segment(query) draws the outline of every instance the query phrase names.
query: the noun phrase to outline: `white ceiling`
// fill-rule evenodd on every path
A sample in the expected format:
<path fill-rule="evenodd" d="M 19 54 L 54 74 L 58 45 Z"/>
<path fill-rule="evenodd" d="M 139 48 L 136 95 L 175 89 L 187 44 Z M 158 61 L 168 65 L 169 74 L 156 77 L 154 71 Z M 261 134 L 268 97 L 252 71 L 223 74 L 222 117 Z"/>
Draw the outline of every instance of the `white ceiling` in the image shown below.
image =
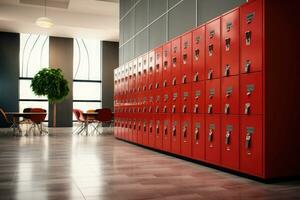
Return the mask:
<path fill-rule="evenodd" d="M 70 37 L 93 38 L 102 40 L 115 41 L 119 41 L 119 27 L 118 23 L 119 19 L 119 4 L 117 0 L 103 0 L 105 1 L 97 0 L 47 0 L 47 15 L 54 22 L 54 26 L 50 29 L 45 29 L 35 26 L 35 19 L 44 15 L 44 0 L 0 0 L 0 31 L 15 32 L 48 34 L 53 36 Z"/>

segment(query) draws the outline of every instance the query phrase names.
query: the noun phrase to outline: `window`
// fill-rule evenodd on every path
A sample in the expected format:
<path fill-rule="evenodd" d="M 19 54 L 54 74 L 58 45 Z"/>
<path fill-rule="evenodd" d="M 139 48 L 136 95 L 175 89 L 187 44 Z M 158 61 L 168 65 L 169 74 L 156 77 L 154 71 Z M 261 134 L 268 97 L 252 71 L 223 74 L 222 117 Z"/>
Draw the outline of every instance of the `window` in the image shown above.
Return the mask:
<path fill-rule="evenodd" d="M 49 36 L 45 35 L 28 34 L 20 33 L 20 64 L 19 87 L 19 109 L 21 112 L 25 108 L 31 107 L 35 107 L 42 108 L 48 111 L 48 101 L 46 97 L 36 96 L 32 91 L 31 86 L 30 88 L 31 81 L 35 74 L 41 69 L 49 66 Z M 48 119 L 48 114 L 46 119 Z"/>
<path fill-rule="evenodd" d="M 102 86 L 101 82 L 102 76 L 102 72 L 100 64 L 100 40 L 95 40 L 74 38 L 74 43 L 73 66 L 73 108 L 80 109 L 84 111 L 97 109 L 102 107 L 101 98 L 102 100 Z M 72 119 L 75 119 L 74 115 Z"/>

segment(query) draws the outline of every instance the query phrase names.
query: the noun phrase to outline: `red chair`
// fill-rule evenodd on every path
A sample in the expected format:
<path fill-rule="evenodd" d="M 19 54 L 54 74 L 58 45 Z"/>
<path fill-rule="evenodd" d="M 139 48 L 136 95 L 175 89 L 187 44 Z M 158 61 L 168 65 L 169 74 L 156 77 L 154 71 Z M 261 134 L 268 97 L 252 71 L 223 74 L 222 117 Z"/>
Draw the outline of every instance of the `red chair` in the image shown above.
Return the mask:
<path fill-rule="evenodd" d="M 43 133 L 48 134 L 48 132 L 47 131 L 43 129 L 42 123 L 45 119 L 47 114 L 45 109 L 39 108 L 31 108 L 30 111 L 32 113 L 42 113 L 40 114 L 33 114 L 29 115 L 28 119 L 32 122 L 32 125 L 30 129 L 29 128 L 29 132 L 33 127 L 35 131 L 36 126 L 37 127 L 40 133 L 40 135 L 43 135 Z"/>
<path fill-rule="evenodd" d="M 103 108 L 101 109 L 96 109 L 95 111 L 98 113 L 95 119 L 96 119 L 97 124 L 98 123 L 95 129 L 99 132 L 99 131 L 96 129 L 100 126 L 104 127 L 102 126 L 108 124 L 111 126 L 113 121 L 113 114 L 111 110 L 112 109 L 107 108 Z"/>
<path fill-rule="evenodd" d="M 78 123 L 80 124 L 79 127 L 76 128 L 74 132 L 73 130 L 73 134 L 80 134 L 86 127 L 86 120 L 84 118 L 82 113 L 84 113 L 81 110 L 77 109 L 73 109 L 73 113 L 75 116 Z"/>

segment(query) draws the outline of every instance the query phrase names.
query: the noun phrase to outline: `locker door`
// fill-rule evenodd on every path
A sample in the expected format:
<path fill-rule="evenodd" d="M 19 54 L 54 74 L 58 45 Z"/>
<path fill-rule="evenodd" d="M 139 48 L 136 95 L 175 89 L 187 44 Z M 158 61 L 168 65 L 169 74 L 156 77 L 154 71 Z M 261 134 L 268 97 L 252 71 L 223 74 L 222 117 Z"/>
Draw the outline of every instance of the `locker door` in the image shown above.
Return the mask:
<path fill-rule="evenodd" d="M 221 66 L 222 76 L 226 76 L 235 75 L 239 74 L 239 51 L 240 47 L 239 40 L 239 9 L 236 9 L 222 16 L 221 21 L 221 47 L 222 57 Z"/>
<path fill-rule="evenodd" d="M 188 83 L 192 81 L 192 41 L 192 32 L 188 32 L 190 33 L 187 33 L 181 37 L 181 83 Z"/>
<path fill-rule="evenodd" d="M 169 89 L 171 88 L 163 88 L 162 91 L 163 91 L 162 98 L 162 113 L 171 113 L 172 99 L 172 95 L 173 95 L 171 90 Z"/>
<path fill-rule="evenodd" d="M 192 132 L 192 158 L 198 160 L 204 160 L 205 152 L 205 130 L 204 115 L 202 114 L 193 114 L 192 117 L 193 118 L 192 127 L 191 134 Z"/>
<path fill-rule="evenodd" d="M 163 118 L 161 114 L 159 115 L 156 114 L 155 117 L 155 148 L 158 149 L 163 150 Z"/>
<path fill-rule="evenodd" d="M 155 49 L 155 82 L 154 80 L 155 84 L 155 88 L 160 88 L 162 87 L 163 77 L 163 57 L 162 53 L 163 51 L 163 47 L 158 47 L 160 48 Z"/>
<path fill-rule="evenodd" d="M 180 123 L 180 114 L 172 114 L 172 122 L 171 139 L 171 152 L 179 155 L 181 151 L 181 143 L 180 138 L 181 140 L 180 132 L 181 134 Z"/>
<path fill-rule="evenodd" d="M 210 80 L 206 81 L 206 93 L 205 91 L 206 99 L 206 113 L 211 114 L 221 113 L 220 112 L 220 79 L 213 79 L 215 80 Z"/>
<path fill-rule="evenodd" d="M 199 81 L 201 82 L 193 83 L 192 86 L 192 107 L 191 105 L 192 112 L 196 114 L 201 113 L 206 113 L 205 100 L 205 82 L 203 81 Z"/>
<path fill-rule="evenodd" d="M 220 18 L 217 19 L 211 22 L 206 25 L 206 78 L 209 79 L 219 78 L 221 69 L 220 66 Z"/>
<path fill-rule="evenodd" d="M 163 45 L 163 87 L 167 87 L 171 85 L 172 78 L 171 57 L 171 42 L 170 42 Z"/>
<path fill-rule="evenodd" d="M 230 76 L 232 77 L 228 77 L 222 78 L 221 83 L 221 112 L 225 114 L 239 114 L 239 76 Z"/>
<path fill-rule="evenodd" d="M 163 150 L 167 152 L 171 152 L 171 140 L 172 130 L 172 126 L 171 115 L 169 114 L 162 114 L 163 118 L 163 129 L 162 133 L 163 137 Z"/>
<path fill-rule="evenodd" d="M 262 114 L 262 74 L 263 73 L 260 72 L 256 73 L 244 74 L 240 76 L 240 114 L 248 115 L 251 114 Z"/>
<path fill-rule="evenodd" d="M 240 134 L 240 170 L 242 171 L 253 175 L 262 176 L 263 172 L 263 163 L 262 165 L 263 159 L 263 153 L 262 142 L 263 138 L 262 133 L 263 135 L 262 126 L 262 116 L 242 116 L 241 118 L 240 127 L 241 125 Z"/>
<path fill-rule="evenodd" d="M 140 117 L 137 117 L 138 121 L 136 122 L 138 123 L 137 126 L 138 142 L 138 144 L 143 144 L 143 120 L 141 119 L 142 115 L 140 114 L 137 115 Z"/>
<path fill-rule="evenodd" d="M 154 51 L 150 51 L 149 54 L 149 61 L 148 76 L 148 90 L 150 90 L 154 89 L 155 85 L 154 80 L 155 82 L 155 53 Z"/>
<path fill-rule="evenodd" d="M 155 100 L 154 98 L 155 103 L 154 112 L 157 114 L 162 112 L 162 107 L 163 93 L 163 89 L 156 89 L 155 92 Z"/>
<path fill-rule="evenodd" d="M 226 167 L 234 169 L 239 169 L 239 116 L 237 115 L 222 115 L 221 124 L 222 122 L 221 129 L 221 164 Z"/>
<path fill-rule="evenodd" d="M 132 91 L 135 92 L 137 91 L 137 78 L 138 68 L 137 70 L 138 66 L 137 59 L 134 59 L 133 62 L 132 66 L 133 65 L 132 71 L 133 69 L 132 75 L 133 73 L 132 84 Z"/>
<path fill-rule="evenodd" d="M 181 108 L 180 89 L 180 85 L 178 85 L 171 88 L 172 93 L 171 106 L 171 112 L 174 113 L 181 113 L 180 107 Z M 168 87 L 167 89 L 169 89 Z"/>
<path fill-rule="evenodd" d="M 148 74 L 149 66 L 148 53 L 147 53 L 143 55 L 143 62 L 142 60 L 143 64 L 142 62 L 143 69 L 142 82 L 142 87 L 145 92 L 147 90 L 148 82 Z"/>
<path fill-rule="evenodd" d="M 206 155 L 205 157 L 207 162 L 218 164 L 220 163 L 220 120 L 220 116 L 218 115 L 206 115 L 206 123 L 205 121 L 206 127 Z"/>
<path fill-rule="evenodd" d="M 191 91 L 191 83 L 189 83 L 181 85 L 181 112 L 184 113 L 191 113 L 191 100 L 192 96 Z"/>
<path fill-rule="evenodd" d="M 181 155 L 192 158 L 192 134 L 191 129 L 192 127 L 191 114 L 182 114 L 181 117 L 181 151 Z"/>
<path fill-rule="evenodd" d="M 138 92 L 142 91 L 143 79 L 143 58 L 141 55 L 138 59 L 138 70 L 137 68 L 138 72 L 137 85 L 137 90 Z"/>
<path fill-rule="evenodd" d="M 142 123 L 143 140 L 143 144 L 144 146 L 148 146 L 149 144 L 149 120 L 148 122 L 149 118 L 148 120 L 147 114 L 143 114 Z"/>
<path fill-rule="evenodd" d="M 148 146 L 154 148 L 155 146 L 155 120 L 152 114 L 148 114 L 147 119 L 148 117 L 148 134 L 149 142 Z"/>
<path fill-rule="evenodd" d="M 137 143 L 137 122 L 136 118 L 133 118 L 132 123 L 132 141 L 135 143 Z"/>
<path fill-rule="evenodd" d="M 192 46 L 193 52 L 193 58 L 192 75 L 193 81 L 196 82 L 200 81 L 205 79 L 205 26 L 202 26 L 193 31 L 193 48 Z"/>
<path fill-rule="evenodd" d="M 240 72 L 243 73 L 253 72 L 262 70 L 262 59 L 263 51 L 262 53 L 263 45 L 263 31 L 262 33 L 263 28 L 262 7 L 262 1 L 253 1 L 248 3 L 241 6 L 240 11 L 240 20 L 241 28 L 240 35 L 241 49 Z"/>
<path fill-rule="evenodd" d="M 172 41 L 171 42 L 171 48 L 172 46 L 171 53 L 171 65 L 172 83 L 170 84 L 175 85 L 180 84 L 181 76 L 181 65 L 180 67 L 181 61 L 181 52 L 180 54 L 181 48 L 180 49 L 181 43 L 181 38 L 177 38 Z"/>

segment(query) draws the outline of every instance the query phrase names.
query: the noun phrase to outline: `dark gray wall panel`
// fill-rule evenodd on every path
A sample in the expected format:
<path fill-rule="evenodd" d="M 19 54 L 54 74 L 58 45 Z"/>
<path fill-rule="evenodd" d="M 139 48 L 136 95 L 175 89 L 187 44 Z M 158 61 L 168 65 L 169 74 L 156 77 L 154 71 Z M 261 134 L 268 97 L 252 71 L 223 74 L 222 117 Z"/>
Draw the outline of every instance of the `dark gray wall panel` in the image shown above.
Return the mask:
<path fill-rule="evenodd" d="M 131 40 L 123 46 L 123 61 L 126 62 L 127 62 L 134 58 L 134 40 Z"/>
<path fill-rule="evenodd" d="M 169 12 L 169 39 L 171 39 L 195 27 L 196 19 L 196 0 L 187 0 L 189 1 L 184 1 L 181 3 L 176 7 Z"/>
<path fill-rule="evenodd" d="M 146 29 L 136 36 L 135 41 L 135 57 L 140 55 L 148 51 L 149 50 L 148 45 L 148 28 Z"/>
<path fill-rule="evenodd" d="M 167 11 L 167 0 L 149 0 L 149 23 L 150 23 L 161 15 Z"/>
<path fill-rule="evenodd" d="M 109 108 L 113 111 L 113 96 L 114 80 L 114 76 L 113 72 L 114 70 L 118 65 L 118 48 L 119 44 L 116 42 L 101 41 L 101 57 L 102 77 L 102 107 L 105 108 Z"/>
<path fill-rule="evenodd" d="M 123 35 L 123 39 L 125 43 L 128 39 L 130 39 L 134 34 L 134 10 L 132 10 L 122 21 L 124 29 Z"/>
<path fill-rule="evenodd" d="M 6 111 L 19 111 L 19 104 L 18 99 L 19 101 L 19 55 L 20 41 L 20 37 L 18 33 L 12 33 L 0 32 L 0 95 L 0 106 Z M 1 116 L 0 121 L 0 127 L 10 127 L 4 121 Z"/>
<path fill-rule="evenodd" d="M 120 64 L 124 62 L 123 55 L 123 50 L 124 46 L 123 46 L 119 48 L 119 62 Z"/>
<path fill-rule="evenodd" d="M 65 78 L 69 84 L 70 92 L 66 98 L 62 103 L 57 103 L 57 127 L 72 127 L 72 120 L 73 98 L 73 43 L 73 39 L 71 38 L 54 37 L 50 37 L 49 44 L 49 61 L 50 67 L 59 67 L 62 71 Z M 53 105 L 49 105 L 49 126 L 53 126 Z"/>
<path fill-rule="evenodd" d="M 119 42 L 121 46 L 124 42 L 124 28 L 123 21 L 121 21 L 119 25 Z"/>
<path fill-rule="evenodd" d="M 177 3 L 181 1 L 182 0 L 169 0 L 168 3 L 168 8 L 170 8 L 176 4 Z M 189 1 L 191 0 L 187 0 Z"/>
<path fill-rule="evenodd" d="M 202 24 L 226 12 L 233 8 L 234 8 L 246 2 L 246 0 L 228 0 L 224 1 L 216 0 L 197 0 L 198 2 L 197 1 L 198 17 L 197 15 L 198 21 L 198 25 Z"/>
<path fill-rule="evenodd" d="M 165 42 L 166 42 L 166 15 L 161 18 L 153 23 L 149 28 L 149 40 L 150 38 L 149 45 L 149 49 L 152 49 L 156 47 Z"/>
<path fill-rule="evenodd" d="M 133 0 L 120 0 L 120 18 L 122 18 L 130 8 L 134 5 L 135 1 Z"/>
<path fill-rule="evenodd" d="M 142 0 L 136 5 L 135 10 L 135 33 L 139 31 L 147 25 L 148 21 L 148 0 Z"/>

